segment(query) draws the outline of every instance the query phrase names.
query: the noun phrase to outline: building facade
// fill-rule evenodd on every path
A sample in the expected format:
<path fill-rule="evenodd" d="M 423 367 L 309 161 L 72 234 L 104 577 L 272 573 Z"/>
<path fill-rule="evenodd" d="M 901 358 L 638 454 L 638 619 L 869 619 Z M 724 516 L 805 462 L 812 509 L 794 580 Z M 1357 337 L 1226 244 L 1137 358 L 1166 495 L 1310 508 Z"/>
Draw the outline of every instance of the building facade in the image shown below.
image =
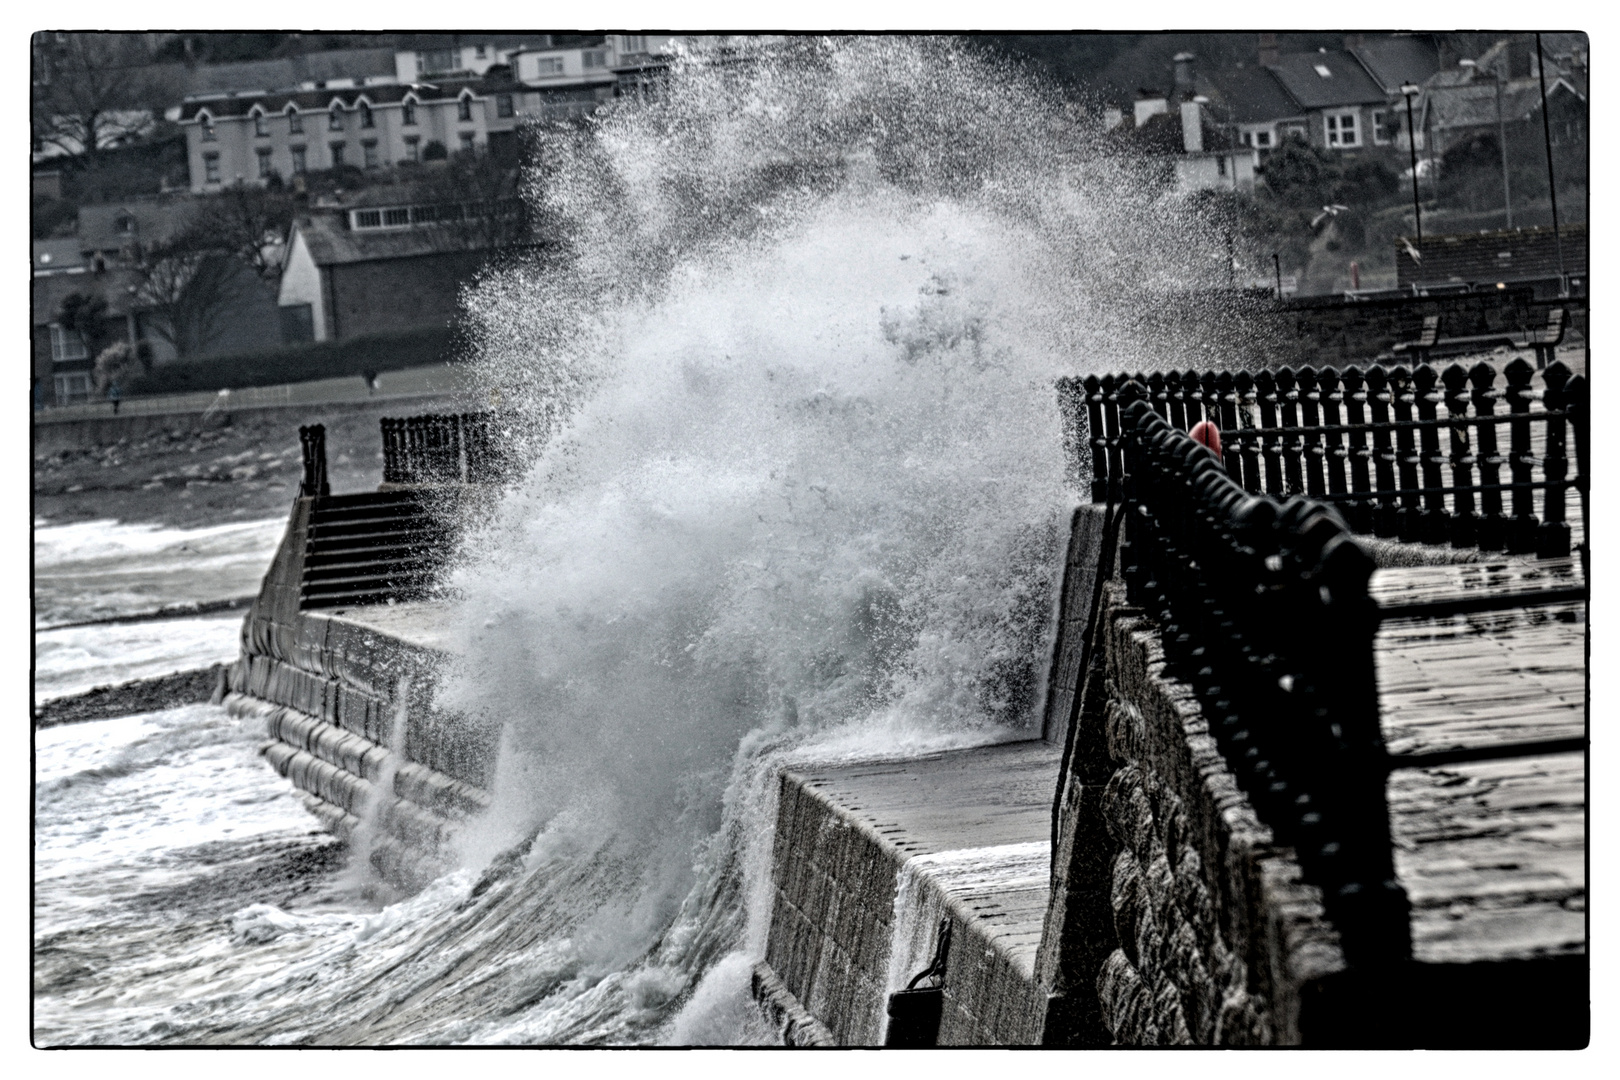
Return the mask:
<path fill-rule="evenodd" d="M 369 170 L 419 162 L 450 153 L 482 150 L 529 119 L 563 119 L 587 115 L 614 97 L 619 83 L 636 84 L 648 70 L 663 65 L 670 38 L 608 34 L 601 45 L 572 47 L 467 45 L 454 50 L 402 51 L 395 54 L 396 74 L 385 81 L 372 76 L 361 85 L 339 85 L 353 80 L 328 80 L 320 87 L 301 87 L 272 92 L 240 92 L 193 97 L 181 106 L 176 117 L 186 134 L 191 191 L 202 195 L 236 183 L 255 184 L 349 166 Z"/>

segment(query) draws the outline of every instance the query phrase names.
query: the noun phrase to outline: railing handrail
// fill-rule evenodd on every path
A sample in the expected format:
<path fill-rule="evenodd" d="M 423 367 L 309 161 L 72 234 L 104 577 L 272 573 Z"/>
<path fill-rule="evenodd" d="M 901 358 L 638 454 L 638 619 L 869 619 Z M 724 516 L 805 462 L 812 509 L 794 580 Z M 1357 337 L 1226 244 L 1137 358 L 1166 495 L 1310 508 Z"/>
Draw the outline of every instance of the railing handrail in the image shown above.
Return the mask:
<path fill-rule="evenodd" d="M 1399 539 L 1555 557 L 1570 555 L 1571 531 L 1566 512 L 1566 488 L 1581 492 L 1584 521 L 1586 465 L 1589 453 L 1589 389 L 1586 379 L 1556 360 L 1540 373 L 1543 389 L 1532 388 L 1536 370 L 1520 358 L 1506 366 L 1504 387 L 1491 364 L 1432 366 L 1284 368 L 1259 372 L 1171 371 L 1144 375 L 1106 374 L 1059 381 L 1071 453 L 1087 446 L 1092 460 L 1091 498 L 1102 502 L 1119 470 L 1120 389 L 1134 380 L 1153 411 L 1182 431 L 1208 420 L 1220 432 L 1226 471 L 1248 491 L 1281 496 L 1298 493 L 1343 504 L 1347 523 L 1358 532 Z M 1546 431 L 1542 456 L 1532 455 L 1532 430 Z M 1573 432 L 1576 473 L 1571 478 L 1566 426 Z M 1498 453 L 1497 429 L 1507 425 L 1508 454 Z M 1441 446 L 1440 431 L 1450 431 L 1449 446 Z M 1539 515 L 1531 497 L 1541 490 Z"/>
<path fill-rule="evenodd" d="M 383 417 L 380 422 L 384 454 L 384 482 L 403 484 L 434 483 L 494 483 L 504 478 L 510 468 L 510 451 L 504 443 L 497 441 L 494 416 L 486 411 L 455 414 L 428 414 L 399 418 Z"/>
<path fill-rule="evenodd" d="M 1145 400 L 1147 389 L 1134 381 L 1121 386 L 1119 479 L 1128 529 L 1120 559 L 1130 601 L 1158 623 L 1170 671 L 1193 688 L 1227 763 L 1280 844 L 1293 846 L 1307 881 L 1319 886 L 1349 963 L 1369 966 L 1410 957 L 1409 902 L 1395 875 L 1385 792 L 1386 761 L 1379 720 L 1373 641 L 1379 614 L 1367 587 L 1373 564 L 1333 508 L 1301 495 L 1282 500 L 1247 491 L 1232 478 L 1215 455 L 1158 413 Z"/>

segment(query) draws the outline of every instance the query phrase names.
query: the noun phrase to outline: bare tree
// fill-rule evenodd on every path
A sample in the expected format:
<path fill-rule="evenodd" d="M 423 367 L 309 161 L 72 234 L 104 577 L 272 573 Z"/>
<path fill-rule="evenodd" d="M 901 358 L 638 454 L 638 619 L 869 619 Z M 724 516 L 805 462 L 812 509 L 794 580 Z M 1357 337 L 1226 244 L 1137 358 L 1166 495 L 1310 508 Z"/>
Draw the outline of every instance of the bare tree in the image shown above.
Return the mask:
<path fill-rule="evenodd" d="M 193 232 L 210 237 L 221 249 L 231 251 L 265 280 L 276 281 L 282 269 L 279 251 L 290 228 L 296 204 L 291 194 L 278 184 L 261 187 L 238 184 L 200 202 L 194 220 Z"/>
<path fill-rule="evenodd" d="M 528 246 L 534 243 L 529 211 L 521 192 L 521 171 L 515 159 L 491 152 L 465 151 L 455 154 L 425 189 L 436 205 L 437 225 L 451 246 L 491 253 Z"/>
<path fill-rule="evenodd" d="M 167 90 L 152 67 L 144 35 L 113 33 L 39 33 L 34 36 L 34 65 L 31 104 L 32 137 L 38 146 L 53 146 L 87 166 L 98 152 L 145 133 L 166 103 Z"/>
<path fill-rule="evenodd" d="M 136 301 L 150 313 L 149 330 L 170 344 L 181 359 L 192 356 L 206 348 L 220 334 L 228 311 L 249 285 L 247 268 L 225 241 L 196 224 L 167 241 L 148 247 L 140 257 Z"/>

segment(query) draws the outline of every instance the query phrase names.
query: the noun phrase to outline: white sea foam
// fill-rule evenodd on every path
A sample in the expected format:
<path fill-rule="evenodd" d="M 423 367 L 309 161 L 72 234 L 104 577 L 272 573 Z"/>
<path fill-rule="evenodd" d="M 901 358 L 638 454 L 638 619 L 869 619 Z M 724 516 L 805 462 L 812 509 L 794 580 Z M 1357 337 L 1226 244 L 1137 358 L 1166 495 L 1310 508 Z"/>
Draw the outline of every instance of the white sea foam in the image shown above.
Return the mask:
<path fill-rule="evenodd" d="M 173 604 L 208 602 L 254 594 L 286 527 L 284 518 L 191 529 L 101 520 L 62 525 L 36 523 L 34 531 L 34 589 L 36 626 L 140 614 Z"/>
<path fill-rule="evenodd" d="M 40 702 L 101 686 L 234 661 L 239 654 L 243 613 L 239 611 L 213 616 L 73 627 L 35 632 L 35 699 Z"/>

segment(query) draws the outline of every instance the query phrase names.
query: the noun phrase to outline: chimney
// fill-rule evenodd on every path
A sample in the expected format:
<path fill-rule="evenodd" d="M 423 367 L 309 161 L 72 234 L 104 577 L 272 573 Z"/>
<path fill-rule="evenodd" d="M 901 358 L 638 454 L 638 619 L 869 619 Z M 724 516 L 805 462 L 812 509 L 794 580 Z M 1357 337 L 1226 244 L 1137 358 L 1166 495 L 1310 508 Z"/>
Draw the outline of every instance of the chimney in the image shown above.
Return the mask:
<path fill-rule="evenodd" d="M 1187 100 L 1194 94 L 1194 66 L 1195 54 L 1188 52 L 1180 52 L 1173 57 L 1175 98 L 1178 102 Z"/>
<path fill-rule="evenodd" d="M 1153 115 L 1164 114 L 1168 112 L 1168 103 L 1166 98 L 1160 95 L 1155 95 L 1152 91 L 1144 90 L 1134 104 L 1134 119 L 1136 127 L 1140 127 Z"/>
<path fill-rule="evenodd" d="M 1344 35 L 1344 47 L 1346 51 L 1351 51 L 1362 47 L 1365 43 L 1366 34 L 1362 33 L 1348 33 Z"/>
<path fill-rule="evenodd" d="M 1203 151 L 1201 105 L 1195 101 L 1183 101 L 1180 106 L 1180 111 L 1184 149 L 1188 153 L 1195 153 Z"/>
<path fill-rule="evenodd" d="M 1277 39 L 1277 34 L 1273 32 L 1263 32 L 1258 34 L 1258 48 L 1259 63 L 1264 66 L 1276 65 L 1279 61 L 1280 55 Z"/>

